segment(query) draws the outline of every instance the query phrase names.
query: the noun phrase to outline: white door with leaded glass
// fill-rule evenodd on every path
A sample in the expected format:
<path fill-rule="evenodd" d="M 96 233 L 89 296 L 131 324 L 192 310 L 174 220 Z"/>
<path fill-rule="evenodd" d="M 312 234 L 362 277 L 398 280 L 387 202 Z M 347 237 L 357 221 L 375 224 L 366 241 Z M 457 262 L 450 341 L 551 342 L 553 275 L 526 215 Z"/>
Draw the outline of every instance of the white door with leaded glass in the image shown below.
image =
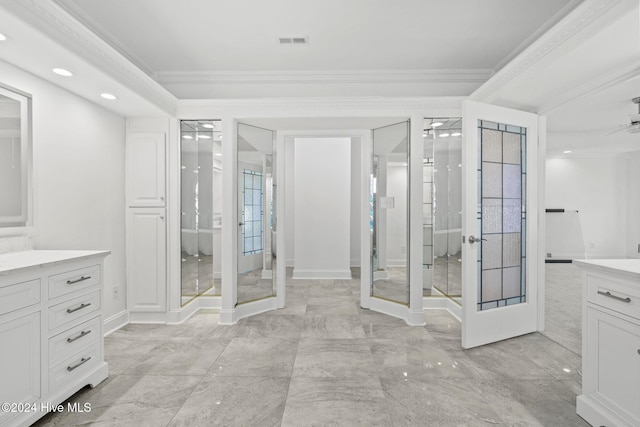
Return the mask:
<path fill-rule="evenodd" d="M 538 223 L 538 115 L 473 101 L 464 101 L 463 106 L 463 248 L 462 295 L 463 301 L 462 332 L 462 348 L 470 348 L 533 332 L 538 329 L 538 285 L 537 281 L 538 261 L 537 253 Z"/>

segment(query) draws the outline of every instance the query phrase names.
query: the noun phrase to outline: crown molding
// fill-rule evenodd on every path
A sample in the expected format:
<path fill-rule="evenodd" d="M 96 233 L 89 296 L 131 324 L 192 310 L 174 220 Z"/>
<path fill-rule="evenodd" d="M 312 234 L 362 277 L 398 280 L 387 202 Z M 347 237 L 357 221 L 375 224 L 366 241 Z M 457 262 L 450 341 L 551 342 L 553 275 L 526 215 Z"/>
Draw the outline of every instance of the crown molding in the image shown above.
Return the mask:
<path fill-rule="evenodd" d="M 617 7 L 621 7 L 626 10 L 628 6 L 636 5 L 638 0 L 586 0 L 517 56 L 497 72 L 481 86 L 471 94 L 470 98 L 479 101 L 491 102 L 498 92 L 510 83 L 518 78 L 545 58 L 554 53 L 561 52 L 569 47 L 580 34 L 588 33 L 589 27 L 611 10 Z"/>
<path fill-rule="evenodd" d="M 268 84 L 272 83 L 327 84 L 361 83 L 370 84 L 399 83 L 429 83 L 462 82 L 481 83 L 486 81 L 493 74 L 493 70 L 485 69 L 453 70 L 443 69 L 439 70 L 339 70 L 313 71 L 265 71 L 255 72 L 245 71 L 233 72 L 229 71 L 211 72 L 158 72 L 154 76 L 157 81 L 162 84 Z"/>
<path fill-rule="evenodd" d="M 409 116 L 413 114 L 432 114 L 439 117 L 446 116 L 461 116 L 462 101 L 468 98 L 460 96 L 450 97 L 336 97 L 282 98 L 238 99 L 187 99 L 178 101 L 177 117 L 181 118 L 198 117 L 221 117 L 225 116 L 240 117 L 347 117 L 372 116 Z"/>
<path fill-rule="evenodd" d="M 60 6 L 52 1 L 30 0 L 0 0 L 1 6 L 26 23 L 115 80 L 124 85 L 165 112 L 171 114 L 175 113 L 177 100 L 173 95 L 111 46 L 79 22 Z"/>

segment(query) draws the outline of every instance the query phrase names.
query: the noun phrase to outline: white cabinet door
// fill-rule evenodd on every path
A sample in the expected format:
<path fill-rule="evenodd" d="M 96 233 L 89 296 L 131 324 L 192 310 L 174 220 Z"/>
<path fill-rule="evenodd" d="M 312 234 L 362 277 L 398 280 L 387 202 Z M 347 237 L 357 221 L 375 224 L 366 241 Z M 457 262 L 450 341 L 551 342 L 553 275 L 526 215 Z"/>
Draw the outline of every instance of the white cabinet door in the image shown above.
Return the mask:
<path fill-rule="evenodd" d="M 587 311 L 587 327 L 589 331 L 586 346 L 586 363 L 583 381 L 583 394 L 589 395 L 602 404 L 620 418 L 632 425 L 640 425 L 640 366 L 640 325 L 608 314 L 588 306 Z"/>
<path fill-rule="evenodd" d="M 31 403 L 36 401 L 41 397 L 40 382 L 41 353 L 40 348 L 41 339 L 40 330 L 41 321 L 39 311 L 17 317 L 13 315 L 0 317 L 0 341 L 2 349 L 0 351 L 0 402 L 17 403 Z M 18 412 L 0 411 L 0 425 L 4 425 L 10 419 L 16 416 Z"/>
<path fill-rule="evenodd" d="M 129 207 L 165 207 L 165 195 L 166 189 L 165 182 L 166 160 L 166 139 L 164 133 L 129 133 L 127 137 L 126 155 L 127 175 L 127 202 Z"/>
<path fill-rule="evenodd" d="M 166 308 L 167 293 L 166 278 L 166 224 L 164 208 L 129 208 L 127 214 L 127 303 L 129 311 L 156 312 L 164 312 Z"/>

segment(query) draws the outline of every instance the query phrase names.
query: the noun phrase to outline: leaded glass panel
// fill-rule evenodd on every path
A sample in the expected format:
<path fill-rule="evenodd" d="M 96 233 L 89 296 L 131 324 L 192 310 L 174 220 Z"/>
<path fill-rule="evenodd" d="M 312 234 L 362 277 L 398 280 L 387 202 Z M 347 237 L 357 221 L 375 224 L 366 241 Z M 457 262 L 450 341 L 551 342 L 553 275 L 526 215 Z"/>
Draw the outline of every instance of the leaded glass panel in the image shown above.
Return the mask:
<path fill-rule="evenodd" d="M 485 310 L 525 302 L 526 298 L 525 264 L 526 194 L 526 169 L 523 165 L 526 161 L 526 129 L 512 125 L 483 121 L 478 121 L 478 133 L 480 140 L 478 151 L 479 156 L 478 163 L 478 234 L 483 238 L 478 247 L 478 310 Z"/>

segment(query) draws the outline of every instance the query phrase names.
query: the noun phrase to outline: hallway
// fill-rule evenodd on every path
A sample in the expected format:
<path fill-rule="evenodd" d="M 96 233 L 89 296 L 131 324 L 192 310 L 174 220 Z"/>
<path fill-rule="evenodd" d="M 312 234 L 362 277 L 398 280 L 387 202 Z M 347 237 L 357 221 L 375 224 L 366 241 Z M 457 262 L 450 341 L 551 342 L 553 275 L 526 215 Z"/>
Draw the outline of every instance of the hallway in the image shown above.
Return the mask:
<path fill-rule="evenodd" d="M 287 280 L 287 308 L 242 320 L 235 326 L 217 326 L 217 313 L 197 314 L 180 326 L 129 325 L 107 336 L 104 343 L 111 376 L 94 390 L 86 388 L 72 397 L 70 401 L 91 403 L 91 413 L 47 415 L 36 426 L 69 426 L 90 423 L 112 426 L 197 426 L 226 425 L 250 426 L 355 425 L 409 425 L 430 426 L 475 425 L 587 426 L 575 413 L 575 397 L 580 389 L 580 356 L 537 333 L 463 352 L 460 346 L 460 323 L 443 310 L 426 310 L 426 327 L 408 327 L 400 320 L 359 308 L 359 271 L 355 270 L 353 280 Z"/>

